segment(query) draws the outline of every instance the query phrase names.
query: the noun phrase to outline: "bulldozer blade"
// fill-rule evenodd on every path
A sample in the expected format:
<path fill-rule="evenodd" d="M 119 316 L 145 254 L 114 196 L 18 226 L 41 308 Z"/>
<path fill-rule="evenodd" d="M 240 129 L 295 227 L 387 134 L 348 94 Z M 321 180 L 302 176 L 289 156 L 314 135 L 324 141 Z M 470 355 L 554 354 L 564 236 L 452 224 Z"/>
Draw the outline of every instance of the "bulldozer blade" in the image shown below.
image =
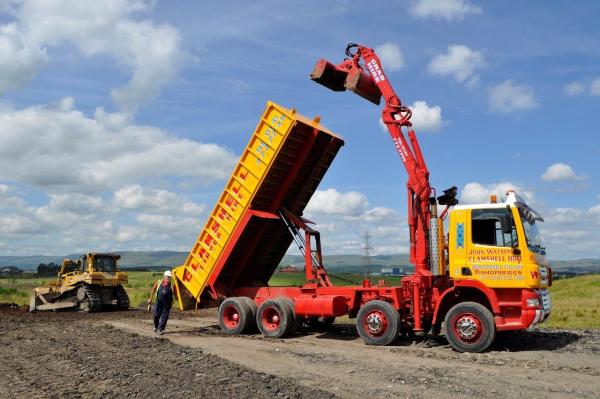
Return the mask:
<path fill-rule="evenodd" d="M 334 91 L 345 91 L 346 89 L 345 83 L 348 73 L 347 69 L 338 67 L 331 63 L 323 59 L 322 59 L 317 62 L 310 75 L 310 79 Z"/>
<path fill-rule="evenodd" d="M 50 303 L 36 306 L 36 310 L 40 311 L 66 309 L 75 307 L 79 304 L 77 302 L 73 302 L 69 301 L 67 302 L 62 302 Z"/>
<path fill-rule="evenodd" d="M 348 72 L 344 84 L 345 88 L 355 93 L 378 106 L 380 103 L 382 93 L 372 77 L 359 69 L 353 69 Z"/>

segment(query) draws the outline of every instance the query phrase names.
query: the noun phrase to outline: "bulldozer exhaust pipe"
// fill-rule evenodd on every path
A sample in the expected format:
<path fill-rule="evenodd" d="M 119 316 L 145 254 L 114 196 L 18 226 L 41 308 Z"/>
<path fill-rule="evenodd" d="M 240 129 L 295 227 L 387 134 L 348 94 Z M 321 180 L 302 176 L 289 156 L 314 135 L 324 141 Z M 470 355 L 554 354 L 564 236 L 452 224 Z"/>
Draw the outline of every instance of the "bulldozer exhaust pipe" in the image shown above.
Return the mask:
<path fill-rule="evenodd" d="M 360 96 L 377 105 L 380 105 L 381 96 L 381 92 L 371 76 L 356 67 L 352 67 L 348 68 L 345 64 L 335 65 L 323 59 L 317 62 L 310 75 L 310 79 L 334 91 L 342 91 L 349 90 L 354 92 Z"/>

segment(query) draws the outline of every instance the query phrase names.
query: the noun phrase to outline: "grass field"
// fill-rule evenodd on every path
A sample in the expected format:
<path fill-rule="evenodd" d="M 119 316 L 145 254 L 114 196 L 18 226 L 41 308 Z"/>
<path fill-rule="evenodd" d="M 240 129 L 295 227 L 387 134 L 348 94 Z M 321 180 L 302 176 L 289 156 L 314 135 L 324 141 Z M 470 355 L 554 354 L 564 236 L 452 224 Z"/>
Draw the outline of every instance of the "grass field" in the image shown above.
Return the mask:
<path fill-rule="evenodd" d="M 553 308 L 550 318 L 543 326 L 558 328 L 600 328 L 600 275 L 596 274 L 555 281 L 551 289 L 551 297 Z M 0 303 L 15 303 L 21 305 L 28 304 L 29 293 L 34 286 L 47 284 L 53 278 L 2 278 L 0 282 Z M 129 282 L 125 287 L 130 297 L 132 306 L 137 307 L 145 303 L 152 284 L 161 277 L 162 273 L 152 272 L 129 272 Z M 269 282 L 271 286 L 291 286 L 300 285 L 304 280 L 304 274 L 276 273 Z M 347 274 L 330 275 L 333 285 L 343 285 L 360 284 L 363 276 Z M 381 277 L 389 284 L 399 284 L 399 277 Z M 371 277 L 371 281 L 376 282 L 381 278 Z"/>

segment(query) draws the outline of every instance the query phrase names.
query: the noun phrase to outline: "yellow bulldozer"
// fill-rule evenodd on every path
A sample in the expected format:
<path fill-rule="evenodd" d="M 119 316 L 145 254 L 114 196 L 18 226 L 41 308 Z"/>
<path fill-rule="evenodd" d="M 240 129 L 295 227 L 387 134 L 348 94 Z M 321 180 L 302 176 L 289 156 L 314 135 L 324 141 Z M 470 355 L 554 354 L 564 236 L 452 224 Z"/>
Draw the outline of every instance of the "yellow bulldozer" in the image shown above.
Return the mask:
<path fill-rule="evenodd" d="M 128 281 L 127 273 L 120 271 L 117 264 L 121 255 L 101 253 L 89 253 L 78 260 L 65 259 L 59 272 L 56 281 L 44 286 L 34 288 L 30 300 L 30 312 L 48 310 L 72 309 L 87 312 L 96 312 L 104 308 L 128 309 L 130 304 L 128 295 L 123 287 Z"/>

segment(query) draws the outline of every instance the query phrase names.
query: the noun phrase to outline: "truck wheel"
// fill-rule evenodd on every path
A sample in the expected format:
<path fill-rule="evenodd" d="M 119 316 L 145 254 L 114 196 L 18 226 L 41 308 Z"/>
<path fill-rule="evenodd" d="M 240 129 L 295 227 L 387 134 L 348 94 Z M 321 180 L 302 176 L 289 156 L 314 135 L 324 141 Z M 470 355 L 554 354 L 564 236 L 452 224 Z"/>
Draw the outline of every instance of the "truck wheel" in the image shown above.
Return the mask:
<path fill-rule="evenodd" d="M 368 345 L 375 345 L 382 346 L 391 344 L 398 336 L 400 329 L 400 317 L 398 312 L 390 303 L 380 300 L 373 300 L 368 302 L 359 310 L 356 321 L 356 326 L 359 334 Z"/>
<path fill-rule="evenodd" d="M 231 297 L 222 302 L 219 308 L 219 318 L 218 318 L 220 327 L 226 334 L 241 334 L 248 326 L 252 319 L 252 312 L 246 301 L 239 297 Z"/>
<path fill-rule="evenodd" d="M 456 351 L 463 352 L 472 352 L 476 353 L 485 351 L 494 341 L 496 334 L 495 324 L 493 314 L 484 306 L 475 302 L 463 302 L 452 307 L 447 314 L 444 321 L 445 335 L 449 343 Z"/>
<path fill-rule="evenodd" d="M 256 328 L 256 322 L 257 306 L 255 302 L 251 298 L 247 297 L 239 297 L 246 305 L 250 312 L 250 316 L 247 321 L 246 326 L 242 332 L 245 333 L 251 333 L 255 332 Z"/>
<path fill-rule="evenodd" d="M 293 309 L 293 302 L 291 307 L 289 301 L 291 300 L 284 298 L 279 298 L 275 299 L 269 299 L 262 303 L 257 312 L 257 325 L 262 334 L 266 337 L 273 338 L 279 338 L 284 337 L 290 333 L 293 329 L 295 321 Z"/>

